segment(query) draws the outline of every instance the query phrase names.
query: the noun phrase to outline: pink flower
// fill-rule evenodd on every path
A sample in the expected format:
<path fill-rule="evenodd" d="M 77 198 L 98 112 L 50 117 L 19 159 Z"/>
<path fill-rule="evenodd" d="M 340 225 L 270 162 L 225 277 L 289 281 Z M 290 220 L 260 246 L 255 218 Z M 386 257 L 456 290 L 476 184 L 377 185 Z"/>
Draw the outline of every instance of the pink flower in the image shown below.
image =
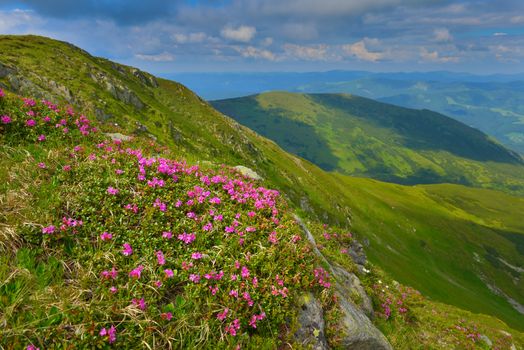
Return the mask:
<path fill-rule="evenodd" d="M 10 117 L 6 115 L 2 115 L 0 118 L 1 122 L 4 124 L 8 124 L 12 122 L 12 121 L 11 117 Z"/>
<path fill-rule="evenodd" d="M 192 254 L 191 257 L 192 259 L 197 260 L 201 259 L 203 257 L 202 253 L 198 252 L 196 252 Z"/>
<path fill-rule="evenodd" d="M 45 169 L 46 168 L 46 164 L 42 162 L 40 162 L 39 164 L 38 162 L 38 167 L 42 168 L 40 169 Z"/>
<path fill-rule="evenodd" d="M 40 142 L 44 141 L 46 140 L 46 136 L 42 134 L 38 136 L 37 140 Z"/>
<path fill-rule="evenodd" d="M 162 252 L 163 251 L 157 251 L 156 254 L 157 260 L 159 265 L 164 265 L 166 261 L 165 262 L 165 258 Z"/>
<path fill-rule="evenodd" d="M 117 175 L 120 175 L 124 173 L 124 171 L 120 169 L 116 169 L 115 172 Z"/>
<path fill-rule="evenodd" d="M 53 225 L 49 225 L 51 226 L 43 227 L 42 229 L 42 233 L 47 234 L 51 234 L 55 232 L 56 227 Z"/>
<path fill-rule="evenodd" d="M 134 269 L 130 272 L 129 273 L 129 277 L 135 278 L 138 279 L 141 277 L 141 272 L 143 271 L 144 267 L 141 265 L 138 266 L 138 267 Z"/>
<path fill-rule="evenodd" d="M 166 278 L 172 278 L 174 276 L 174 272 L 170 269 L 165 269 L 164 272 L 166 276 Z"/>
<path fill-rule="evenodd" d="M 229 311 L 228 307 L 227 309 L 226 307 L 223 311 L 223 312 L 217 314 L 217 316 L 216 316 L 218 320 L 222 321 L 226 318 Z"/>
<path fill-rule="evenodd" d="M 274 230 L 273 233 L 272 231 L 268 237 L 268 241 L 273 244 L 277 244 L 278 242 L 277 234 Z"/>
<path fill-rule="evenodd" d="M 184 232 L 183 234 L 179 234 L 178 237 L 178 239 L 182 241 L 186 244 L 190 244 L 191 243 L 196 239 L 196 235 L 194 233 L 190 234 L 188 234 Z"/>
<path fill-rule="evenodd" d="M 160 211 L 165 212 L 167 208 L 166 204 L 162 202 L 159 198 L 156 198 L 155 202 L 153 203 L 153 207 L 155 207 L 159 209 Z"/>
<path fill-rule="evenodd" d="M 194 283 L 198 283 L 200 280 L 200 275 L 196 274 L 190 274 L 189 279 L 190 281 Z"/>
<path fill-rule="evenodd" d="M 210 203 L 215 204 L 219 204 L 221 203 L 221 199 L 218 197 L 213 197 L 215 198 L 211 198 L 209 201 Z"/>
<path fill-rule="evenodd" d="M 114 286 L 111 286 L 110 289 L 109 289 L 112 294 L 113 294 L 117 293 L 118 289 Z"/>
<path fill-rule="evenodd" d="M 210 223 L 208 223 L 204 225 L 202 229 L 204 230 L 202 231 L 211 231 L 213 229 L 213 225 Z"/>
<path fill-rule="evenodd" d="M 26 121 L 26 126 L 31 127 L 35 126 L 36 125 L 36 121 L 32 119 L 30 119 Z"/>
<path fill-rule="evenodd" d="M 189 262 L 189 263 L 185 261 L 183 261 L 182 264 L 182 269 L 187 271 L 188 270 L 192 267 L 194 266 L 193 263 L 194 262 Z"/>
<path fill-rule="evenodd" d="M 217 287 L 219 286 L 209 286 L 209 290 L 210 290 L 213 296 L 217 294 L 215 293 L 217 293 L 219 288 Z"/>
<path fill-rule="evenodd" d="M 231 324 L 225 327 L 225 332 L 230 334 L 232 336 L 236 336 L 238 331 L 239 329 L 240 331 L 240 323 L 239 319 L 235 319 Z"/>
<path fill-rule="evenodd" d="M 168 231 L 164 231 L 166 232 L 163 232 L 162 237 L 166 239 L 171 239 L 173 237 L 172 232 Z"/>
<path fill-rule="evenodd" d="M 43 119 L 45 123 L 46 121 L 46 123 L 51 121 L 51 118 L 49 116 L 45 116 Z"/>
<path fill-rule="evenodd" d="M 116 341 L 116 328 L 112 325 L 109 329 L 103 328 L 100 330 L 99 335 L 103 337 L 108 337 L 108 341 L 110 345 L 111 344 Z"/>
<path fill-rule="evenodd" d="M 140 298 L 142 299 L 132 299 L 132 304 L 138 307 L 139 309 L 144 310 L 146 309 L 147 305 L 144 298 Z"/>
<path fill-rule="evenodd" d="M 252 218 L 253 217 L 257 214 L 256 213 L 252 211 L 250 211 L 249 213 L 248 211 L 248 216 Z"/>
<path fill-rule="evenodd" d="M 167 313 L 162 313 L 161 316 L 162 319 L 169 321 L 171 320 L 173 316 L 171 312 L 165 312 Z"/>
<path fill-rule="evenodd" d="M 37 347 L 32 344 L 29 344 L 26 348 L 26 350 L 39 350 L 41 349 Z M 4 95 L 3 94 L 0 96 L 0 97 Z M 1 92 L 1 88 L 0 90 Z"/>
<path fill-rule="evenodd" d="M 101 277 L 105 279 L 116 279 L 118 275 L 118 271 L 113 267 L 111 271 L 109 271 L 105 270 L 101 272 Z"/>
<path fill-rule="evenodd" d="M 241 274 L 242 278 L 247 279 L 250 275 L 250 273 L 247 267 L 245 266 L 244 265 L 241 269 Z"/>
<path fill-rule="evenodd" d="M 1 89 L 0 90 L 0 97 L 4 97 L 5 95 L 4 91 Z"/>
<path fill-rule="evenodd" d="M 112 238 L 112 234 L 107 232 L 103 232 L 100 236 L 100 239 L 103 241 L 111 240 Z"/>
<path fill-rule="evenodd" d="M 63 171 L 67 171 L 66 172 L 71 170 L 71 166 L 69 165 L 64 165 L 62 168 Z"/>
<path fill-rule="evenodd" d="M 156 286 L 154 287 L 160 288 L 162 285 L 162 281 L 158 280 L 156 281 L 155 281 L 152 283 Z"/>
<path fill-rule="evenodd" d="M 109 186 L 107 190 L 107 193 L 113 195 L 115 195 L 119 193 L 119 190 L 110 186 Z"/>
<path fill-rule="evenodd" d="M 128 243 L 124 243 L 123 246 L 122 254 L 126 256 L 130 256 L 133 252 L 133 250 L 130 244 Z"/>
<path fill-rule="evenodd" d="M 237 298 L 238 298 L 238 291 L 236 290 L 230 290 L 229 295 L 230 296 Z"/>

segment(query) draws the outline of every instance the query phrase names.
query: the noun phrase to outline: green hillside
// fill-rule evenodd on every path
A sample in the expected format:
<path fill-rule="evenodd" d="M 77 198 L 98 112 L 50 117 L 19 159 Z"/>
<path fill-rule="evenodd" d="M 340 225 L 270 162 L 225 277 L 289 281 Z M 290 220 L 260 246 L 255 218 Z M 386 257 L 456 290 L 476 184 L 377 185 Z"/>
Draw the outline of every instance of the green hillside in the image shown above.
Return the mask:
<path fill-rule="evenodd" d="M 429 298 L 475 312 L 494 315 L 512 327 L 522 330 L 524 316 L 511 307 L 506 298 L 494 295 L 486 284 L 493 285 L 520 304 L 524 303 L 520 273 L 508 265 L 519 268 L 522 264 L 522 227 L 518 225 L 522 206 L 520 198 L 494 191 L 476 190 L 456 185 L 451 193 L 446 186 L 408 187 L 328 173 L 307 161 L 284 151 L 276 144 L 221 114 L 180 84 L 157 78 L 136 69 L 91 56 L 84 51 L 65 43 L 34 36 L 0 36 L 0 84 L 7 90 L 25 95 L 73 105 L 88 115 L 99 120 L 106 129 L 137 136 L 146 144 L 146 140 L 154 140 L 190 163 L 199 163 L 204 166 L 241 165 L 254 169 L 263 179 L 261 185 L 279 190 L 293 208 L 313 222 L 326 222 L 346 230 L 351 229 L 363 240 L 369 239 L 370 245 L 366 249 L 372 261 L 399 282 L 421 290 Z M 486 141 L 481 153 L 473 160 L 466 158 L 475 149 L 464 147 L 460 156 L 446 150 L 411 152 L 410 157 L 439 171 L 443 169 L 421 155 L 445 154 L 444 160 L 464 171 L 470 182 L 475 176 L 482 186 L 508 189 L 518 192 L 522 189 L 519 176 L 520 166 L 515 157 L 496 144 Z M 3 168 L 8 169 L 26 156 L 24 147 L 12 149 L 6 145 L 9 159 Z M 311 134 L 323 159 L 330 159 L 323 153 L 336 155 L 315 133 Z M 28 217 L 22 217 L 17 224 L 34 222 L 40 212 L 27 209 Z M 46 204 L 46 194 L 53 193 L 52 186 L 38 200 Z M 398 134 L 374 128 L 395 139 Z M 2 178 L 9 179 L 14 175 L 5 169 Z M 54 153 L 39 152 L 39 157 L 52 157 Z M 459 202 L 455 193 L 463 193 L 464 199 Z M 4 195 L 17 197 L 4 187 Z M 288 99 L 287 105 L 293 106 L 296 100 Z M 295 130 L 292 122 L 285 130 Z M 473 206 L 473 201 L 478 201 L 483 205 Z M 472 169 L 466 173 L 464 164 Z M 504 206 L 515 211 L 503 211 Z M 505 162 L 498 162 L 500 156 Z"/>
<path fill-rule="evenodd" d="M 511 193 L 524 194 L 524 168 L 521 157 L 506 149 L 481 132 L 442 115 L 426 110 L 412 110 L 382 103 L 352 95 L 334 94 L 299 94 L 279 92 L 271 92 L 258 95 L 212 102 L 214 107 L 263 135 L 274 140 L 284 149 L 307 159 L 324 169 L 350 175 L 371 177 L 380 180 L 405 184 L 438 183 L 446 182 L 504 190 Z"/>

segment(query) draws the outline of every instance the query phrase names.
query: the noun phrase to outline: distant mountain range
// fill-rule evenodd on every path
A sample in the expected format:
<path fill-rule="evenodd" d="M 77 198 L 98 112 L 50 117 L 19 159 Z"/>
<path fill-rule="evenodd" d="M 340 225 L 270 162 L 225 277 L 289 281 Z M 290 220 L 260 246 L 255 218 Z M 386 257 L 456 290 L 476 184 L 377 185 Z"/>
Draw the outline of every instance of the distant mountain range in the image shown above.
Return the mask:
<path fill-rule="evenodd" d="M 524 153 L 524 106 L 521 102 L 524 97 L 524 74 L 508 75 L 488 75 L 484 76 L 450 72 L 400 73 L 374 73 L 358 71 L 331 71 L 329 72 L 295 73 L 240 73 L 178 74 L 170 76 L 185 84 L 207 99 L 220 99 L 244 96 L 271 90 L 283 90 L 292 92 L 315 93 L 350 93 L 406 107 L 432 110 L 445 114 L 486 133 L 517 152 Z"/>
<path fill-rule="evenodd" d="M 251 96 L 210 102 L 214 107 L 264 136 L 272 139 L 286 150 L 309 160 L 325 170 L 356 176 L 363 176 L 396 183 L 407 184 L 440 183 L 444 182 L 500 189 L 511 192 L 524 194 L 524 165 L 520 156 L 492 140 L 486 135 L 453 119 L 432 111 L 408 109 L 352 95 L 342 94 L 305 94 L 282 92 L 271 92 Z"/>

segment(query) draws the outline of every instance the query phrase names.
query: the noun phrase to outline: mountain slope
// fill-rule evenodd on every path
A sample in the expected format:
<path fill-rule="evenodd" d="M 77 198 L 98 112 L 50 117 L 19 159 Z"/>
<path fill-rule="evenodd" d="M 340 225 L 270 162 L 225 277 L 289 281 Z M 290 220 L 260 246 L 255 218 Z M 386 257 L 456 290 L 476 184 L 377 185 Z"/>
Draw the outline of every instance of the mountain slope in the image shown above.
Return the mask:
<path fill-rule="evenodd" d="M 224 116 L 183 86 L 174 82 L 156 78 L 139 70 L 94 57 L 71 45 L 45 38 L 30 36 L 0 36 L 0 83 L 9 90 L 72 104 L 83 109 L 86 114 L 95 116 L 108 127 L 115 123 L 119 132 L 153 138 L 189 161 L 210 164 L 244 165 L 253 169 L 264 178 L 263 183 L 282 192 L 301 213 L 314 221 L 322 221 L 348 228 L 351 224 L 360 237 L 369 237 L 371 244 L 367 249 L 373 260 L 399 281 L 425 291 L 429 297 L 474 311 L 495 315 L 515 328 L 524 324 L 522 316 L 502 297 L 497 297 L 476 277 L 480 268 L 489 283 L 496 286 L 522 304 L 524 300 L 520 285 L 513 285 L 506 273 L 507 266 L 490 267 L 488 260 L 483 259 L 477 269 L 474 255 L 464 255 L 465 262 L 460 269 L 446 262 L 445 255 L 441 249 L 420 250 L 420 239 L 439 246 L 438 233 L 445 237 L 453 256 L 460 256 L 464 239 L 472 239 L 477 228 L 493 239 L 492 246 L 505 261 L 514 266 L 520 266 L 523 256 L 516 251 L 520 244 L 521 229 L 508 226 L 511 220 L 518 221 L 519 210 L 508 215 L 498 211 L 493 212 L 493 222 L 500 222 L 498 229 L 510 231 L 514 235 L 495 235 L 491 228 L 485 229 L 480 219 L 472 214 L 475 208 L 464 207 L 459 218 L 453 215 L 458 211 L 452 197 L 444 196 L 440 202 L 418 192 L 406 201 L 402 196 L 403 191 L 410 193 L 411 188 L 327 173 L 305 160 L 285 152 L 273 142 L 264 138 Z M 485 197 L 511 208 L 519 208 L 518 198 L 487 191 Z M 433 233 L 431 240 L 425 238 L 425 230 L 412 231 L 410 227 L 398 226 L 401 220 L 415 220 Z M 405 209 L 401 212 L 392 210 L 387 194 L 404 201 Z M 426 222 L 422 214 L 428 203 L 435 207 L 431 210 L 434 219 Z M 458 285 L 449 283 L 449 279 L 456 280 L 460 274 L 471 276 Z M 474 250 L 482 257 L 490 252 L 477 245 Z M 391 253 L 390 248 L 405 251 L 406 256 Z M 418 268 L 413 274 L 404 272 L 406 266 Z M 453 191 L 462 192 L 471 190 L 463 187 L 455 187 Z M 508 169 L 513 169 L 515 165 L 507 164 Z"/>
<path fill-rule="evenodd" d="M 524 166 L 521 157 L 506 149 L 477 130 L 437 113 L 425 110 L 411 110 L 351 95 L 331 94 L 299 94 L 279 92 L 273 92 L 241 98 L 213 101 L 214 107 L 261 134 L 274 140 L 285 149 L 309 160 L 328 171 L 334 170 L 345 174 L 370 177 L 385 181 L 407 184 L 448 182 L 474 186 L 501 189 L 514 193 L 524 194 Z"/>
<path fill-rule="evenodd" d="M 358 71 L 329 71 L 325 72 L 293 73 L 287 72 L 259 73 L 186 73 L 166 75 L 183 83 L 207 99 L 223 99 L 254 94 L 264 91 L 279 90 L 304 93 L 349 93 L 410 108 L 421 109 L 425 108 L 444 114 L 480 130 L 493 137 L 506 146 L 524 155 L 524 110 L 521 102 L 524 91 L 523 74 L 481 76 L 452 72 L 402 73 L 377 73 Z"/>

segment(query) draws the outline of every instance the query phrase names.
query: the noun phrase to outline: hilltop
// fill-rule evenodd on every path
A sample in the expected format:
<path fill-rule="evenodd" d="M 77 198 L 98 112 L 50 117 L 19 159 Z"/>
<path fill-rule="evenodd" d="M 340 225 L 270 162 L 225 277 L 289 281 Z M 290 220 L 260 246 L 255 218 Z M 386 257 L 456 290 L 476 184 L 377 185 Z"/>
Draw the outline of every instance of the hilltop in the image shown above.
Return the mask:
<path fill-rule="evenodd" d="M 211 102 L 214 107 L 245 125 L 276 142 L 286 150 L 305 158 L 328 171 L 336 171 L 348 175 L 369 177 L 384 181 L 406 184 L 440 183 L 444 182 L 505 190 L 511 193 L 524 193 L 524 164 L 520 156 L 497 143 L 481 132 L 440 114 L 426 110 L 413 110 L 379 102 L 353 95 L 337 94 L 302 94 L 279 92 L 271 92 L 257 95 Z"/>
<path fill-rule="evenodd" d="M 308 221 L 308 226 L 321 228 L 312 231 L 319 243 L 333 250 L 332 258 L 340 263 L 349 260 L 347 253 L 338 252 L 339 241 L 325 242 L 321 222 L 329 223 L 339 232 L 352 232 L 362 240 L 372 263 L 378 264 L 388 275 L 389 285 L 395 285 L 391 278 L 422 291 L 428 297 L 478 313 L 494 315 L 515 328 L 521 327 L 523 318 L 508 302 L 508 296 L 520 304 L 524 303 L 522 285 L 513 281 L 521 275 L 518 271 L 522 260 L 521 239 L 524 229 L 518 224 L 522 206 L 521 198 L 498 192 L 457 186 L 452 188 L 453 194 L 462 193 L 465 199 L 461 202 L 449 194 L 447 184 L 422 189 L 327 173 L 308 161 L 283 151 L 278 145 L 223 115 L 182 85 L 150 75 L 137 69 L 92 56 L 86 52 L 69 44 L 41 37 L 27 36 L 0 36 L 0 84 L 8 90 L 24 95 L 71 105 L 90 117 L 96 125 L 108 132 L 136 137 L 141 148 L 148 149 L 149 141 L 163 147 L 148 150 L 151 157 L 169 158 L 173 155 L 189 164 L 219 170 L 222 163 L 228 168 L 240 165 L 250 168 L 263 179 L 256 185 L 278 190 L 290 210 L 287 217 L 294 211 Z M 472 319 L 471 324 L 488 325 L 495 335 L 501 329 L 519 335 L 496 320 L 426 300 L 416 303 L 422 311 L 418 315 L 422 322 L 392 323 L 377 321 L 380 328 L 395 345 L 409 347 L 408 340 L 426 342 L 439 339 L 462 318 Z M 2 175 L 6 180 L 14 177 L 31 184 L 33 172 L 25 173 L 26 163 L 10 172 L 6 169 L 26 158 L 27 150 L 34 159 L 32 139 L 26 144 L 4 146 L 9 157 L 1 161 L 5 166 Z M 45 214 L 31 207 L 37 205 L 47 206 L 55 187 L 42 192 L 42 198 L 29 203 L 24 215 L 7 227 L 17 232 L 19 224 L 36 222 L 44 226 L 61 220 L 60 211 Z M 59 141 L 55 148 L 37 151 L 41 157 L 74 147 Z M 113 178 L 111 164 L 103 175 L 103 183 L 115 187 L 107 181 Z M 386 278 L 375 271 L 367 286 L 371 286 Z M 95 187 L 96 177 L 90 177 L 84 188 Z M 432 311 L 441 312 L 442 318 L 428 319 Z M 30 262 L 30 271 L 44 269 L 40 265 Z M 4 184 L 4 196 L 8 196 L 12 188 Z M 500 293 L 499 297 L 490 290 L 494 285 Z M 405 335 L 393 341 L 392 335 L 401 333 Z M 417 338 L 414 334 L 427 334 L 427 339 Z M 481 201 L 477 207 L 467 203 Z M 509 268 L 501 259 L 518 270 Z M 376 299 L 376 307 L 384 303 Z M 457 334 L 449 331 L 451 339 Z M 427 213 L 431 213 L 431 220 L 427 220 Z M 53 183 L 54 177 L 45 178 Z M 501 207 L 491 207 L 494 202 Z M 470 247 L 464 254 L 464 246 Z"/>

